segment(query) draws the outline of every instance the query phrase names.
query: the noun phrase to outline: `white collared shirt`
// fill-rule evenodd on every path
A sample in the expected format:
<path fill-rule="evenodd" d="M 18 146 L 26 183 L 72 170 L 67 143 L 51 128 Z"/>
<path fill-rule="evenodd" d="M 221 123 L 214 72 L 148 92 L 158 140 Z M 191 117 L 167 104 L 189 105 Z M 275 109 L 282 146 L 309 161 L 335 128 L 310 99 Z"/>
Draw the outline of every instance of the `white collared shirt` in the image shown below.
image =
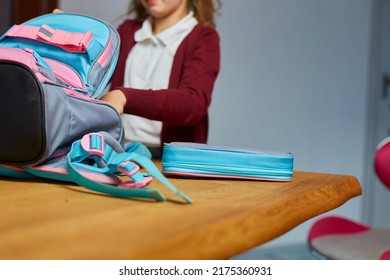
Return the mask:
<path fill-rule="evenodd" d="M 128 87 L 140 89 L 151 89 L 155 90 L 168 88 L 169 80 L 174 57 L 177 49 L 182 41 L 191 31 L 198 22 L 191 11 L 188 15 L 169 28 L 155 35 L 152 32 L 152 19 L 150 18 L 144 21 L 142 27 L 134 34 L 136 43 L 129 55 L 126 62 L 124 81 L 124 87 Z M 130 141 L 139 141 L 150 147 L 159 147 L 162 124 L 160 121 L 154 121 L 144 118 L 127 114 L 123 114 L 122 116 L 126 139 Z M 132 102 L 131 99 L 126 102 Z"/>

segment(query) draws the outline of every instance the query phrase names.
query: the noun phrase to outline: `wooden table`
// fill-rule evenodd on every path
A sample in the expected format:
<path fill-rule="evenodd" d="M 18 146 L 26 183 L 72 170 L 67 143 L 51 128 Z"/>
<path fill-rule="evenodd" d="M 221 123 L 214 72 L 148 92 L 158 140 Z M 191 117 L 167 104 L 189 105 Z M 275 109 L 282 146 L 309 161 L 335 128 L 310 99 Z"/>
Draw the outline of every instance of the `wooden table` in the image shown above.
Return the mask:
<path fill-rule="evenodd" d="M 12 180 L 0 178 L 0 259 L 193 259 L 226 259 L 276 238 L 311 218 L 340 206 L 350 199 L 361 194 L 361 188 L 357 179 L 351 176 L 299 172 L 295 171 L 292 182 L 270 182 L 227 180 L 193 179 L 171 179 L 172 183 L 195 201 L 192 205 L 179 203 L 177 198 L 154 180 L 149 187 L 159 189 L 170 198 L 167 202 L 154 202 L 115 198 L 93 193 L 81 187 L 49 181 L 34 181 Z"/>

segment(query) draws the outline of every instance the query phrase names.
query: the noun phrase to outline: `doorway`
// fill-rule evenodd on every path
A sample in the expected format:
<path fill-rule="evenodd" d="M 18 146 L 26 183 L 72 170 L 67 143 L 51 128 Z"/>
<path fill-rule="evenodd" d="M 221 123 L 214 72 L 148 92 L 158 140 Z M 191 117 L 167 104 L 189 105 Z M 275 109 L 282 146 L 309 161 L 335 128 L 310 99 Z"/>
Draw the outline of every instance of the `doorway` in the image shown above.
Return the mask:
<path fill-rule="evenodd" d="M 390 227 L 390 220 L 388 216 L 390 212 L 390 192 L 377 178 L 373 166 L 373 161 L 375 154 L 377 144 L 382 140 L 390 135 L 390 1 L 386 0 L 373 0 L 373 20 L 372 53 L 372 67 L 371 72 L 368 105 L 367 149 L 366 158 L 366 178 L 364 181 L 364 195 L 363 220 L 370 225 L 378 227 Z"/>
<path fill-rule="evenodd" d="M 30 19 L 38 16 L 44 14 L 52 12 L 57 6 L 57 0 L 1 0 L 0 19 L 0 34 L 2 34 L 9 28 L 14 24 L 19 24 L 24 22 Z"/>

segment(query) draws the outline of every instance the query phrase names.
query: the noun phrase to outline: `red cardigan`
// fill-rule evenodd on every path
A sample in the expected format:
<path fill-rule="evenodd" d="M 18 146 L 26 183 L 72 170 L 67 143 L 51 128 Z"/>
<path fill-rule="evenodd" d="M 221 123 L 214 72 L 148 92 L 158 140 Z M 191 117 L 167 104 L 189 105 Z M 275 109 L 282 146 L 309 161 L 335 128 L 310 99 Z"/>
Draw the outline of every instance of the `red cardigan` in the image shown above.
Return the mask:
<path fill-rule="evenodd" d="M 194 28 L 181 43 L 175 55 L 171 72 L 168 89 L 158 90 L 143 90 L 123 87 L 125 66 L 127 57 L 135 43 L 134 34 L 142 25 L 132 20 L 127 20 L 117 28 L 121 38 L 120 52 L 117 66 L 111 79 L 111 89 L 117 88 L 123 91 L 128 99 L 123 112 L 155 120 L 162 121 L 161 144 L 176 141 L 206 143 L 208 134 L 208 110 L 215 81 L 220 70 L 220 55 L 219 36 L 215 29 L 198 24 Z"/>

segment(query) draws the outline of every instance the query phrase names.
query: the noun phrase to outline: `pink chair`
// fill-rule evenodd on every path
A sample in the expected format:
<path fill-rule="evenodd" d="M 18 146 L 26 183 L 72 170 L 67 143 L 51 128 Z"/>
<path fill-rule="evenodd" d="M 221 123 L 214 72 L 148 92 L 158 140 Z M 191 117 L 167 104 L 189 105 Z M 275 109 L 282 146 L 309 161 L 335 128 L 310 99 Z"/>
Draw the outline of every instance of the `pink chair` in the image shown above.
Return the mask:
<path fill-rule="evenodd" d="M 390 260 L 390 229 L 386 228 L 376 228 L 344 218 L 335 216 L 330 216 L 319 219 L 315 222 L 309 230 L 308 241 L 309 247 L 313 255 L 321 259 L 356 260 Z M 374 163 L 375 170 L 378 177 L 386 187 L 390 188 L 390 136 L 378 145 Z"/>

